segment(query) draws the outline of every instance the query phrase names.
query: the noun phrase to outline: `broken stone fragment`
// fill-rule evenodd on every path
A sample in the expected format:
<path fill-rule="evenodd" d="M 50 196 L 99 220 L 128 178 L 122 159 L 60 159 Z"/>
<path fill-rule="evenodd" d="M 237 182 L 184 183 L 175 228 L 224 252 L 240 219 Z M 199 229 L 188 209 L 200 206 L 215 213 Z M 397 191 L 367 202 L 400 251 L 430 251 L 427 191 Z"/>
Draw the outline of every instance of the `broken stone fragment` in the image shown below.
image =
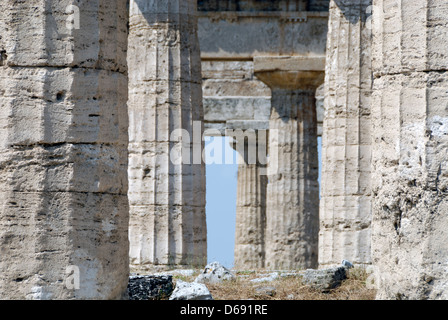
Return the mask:
<path fill-rule="evenodd" d="M 207 287 L 203 284 L 192 282 L 193 283 L 177 280 L 176 287 L 174 291 L 168 300 L 213 300 L 213 299 Z"/>
<path fill-rule="evenodd" d="M 318 270 L 310 269 L 306 270 L 303 274 L 302 280 L 304 284 L 309 286 L 315 289 L 323 292 L 327 292 L 337 287 L 347 278 L 346 273 L 346 268 L 343 266 L 324 269 Z"/>
<path fill-rule="evenodd" d="M 268 296 L 273 297 L 276 295 L 276 288 L 272 286 L 260 286 L 255 288 L 255 295 L 259 297 L 264 297 Z"/>
<path fill-rule="evenodd" d="M 252 279 L 251 282 L 255 283 L 266 282 L 270 282 L 275 280 L 279 277 L 279 273 L 278 272 L 274 272 L 260 278 Z"/>
<path fill-rule="evenodd" d="M 195 279 L 195 282 L 200 283 L 209 283 L 213 284 L 228 280 L 235 280 L 236 278 L 234 274 L 229 270 L 223 266 L 218 262 L 212 262 L 206 266 L 202 273 Z"/>

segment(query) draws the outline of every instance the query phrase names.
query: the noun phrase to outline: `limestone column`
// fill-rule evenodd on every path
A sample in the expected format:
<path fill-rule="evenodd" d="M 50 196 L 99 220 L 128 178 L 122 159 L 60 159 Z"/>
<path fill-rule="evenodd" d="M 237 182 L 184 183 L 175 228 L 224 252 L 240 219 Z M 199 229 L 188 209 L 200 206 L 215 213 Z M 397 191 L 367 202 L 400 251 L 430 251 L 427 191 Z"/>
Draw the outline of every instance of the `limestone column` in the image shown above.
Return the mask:
<path fill-rule="evenodd" d="M 241 144 L 242 149 L 235 144 L 242 143 L 237 141 L 231 144 L 238 152 L 243 152 L 239 155 L 240 161 L 238 166 L 237 185 L 236 222 L 234 264 L 235 268 L 241 270 L 251 270 L 264 268 L 265 260 L 265 239 L 266 217 L 266 191 L 268 179 L 266 173 L 266 157 L 263 157 L 263 151 L 259 152 L 261 150 L 266 150 L 266 140 L 267 136 L 266 132 L 250 131 L 253 135 L 253 141 L 250 134 L 247 135 L 247 140 Z M 250 151 L 253 155 L 248 155 Z M 253 144 L 253 147 L 248 145 Z"/>
<path fill-rule="evenodd" d="M 317 126 L 315 95 L 316 88 L 323 82 L 324 58 L 257 58 L 255 62 L 256 76 L 270 86 L 272 93 L 272 107 L 269 128 L 269 153 L 266 219 L 266 268 L 273 269 L 292 269 L 313 268 L 317 267 L 318 241 L 319 192 L 318 179 Z"/>
<path fill-rule="evenodd" d="M 129 190 L 130 212 L 130 250 L 131 266 L 138 270 L 171 265 L 202 265 L 206 263 L 205 179 L 205 166 L 202 160 L 203 143 L 202 139 L 203 123 L 200 50 L 197 33 L 196 0 L 133 0 L 130 4 L 129 68 L 130 162 L 129 169 L 130 183 Z"/>
<path fill-rule="evenodd" d="M 0 299 L 120 299 L 126 291 L 129 276 L 128 251 L 127 147 L 128 143 L 127 92 L 127 70 L 126 59 L 128 14 L 125 0 L 67 1 L 4 1 L 0 2 L 0 26 L 2 33 L 0 40 L 0 280 Z"/>
<path fill-rule="evenodd" d="M 447 238 L 448 216 L 448 95 L 448 53 L 446 46 L 448 39 L 448 3 L 443 0 L 423 0 L 418 2 L 409 0 L 374 0 L 373 29 L 373 45 L 372 49 L 374 76 L 374 89 L 372 99 L 373 139 L 373 160 L 374 170 L 372 179 L 373 195 L 372 252 L 377 275 L 378 299 L 448 299 L 448 243 Z"/>
<path fill-rule="evenodd" d="M 339 265 L 344 258 L 356 264 L 371 264 L 370 246 L 371 227 L 371 190 L 370 185 L 371 163 L 371 131 L 370 102 L 372 87 L 371 54 L 371 31 L 368 17 L 371 10 L 371 0 L 332 0 L 330 5 L 329 30 L 327 44 L 326 79 L 325 84 L 325 110 L 322 143 L 322 168 L 319 245 L 319 266 L 332 265 Z"/>

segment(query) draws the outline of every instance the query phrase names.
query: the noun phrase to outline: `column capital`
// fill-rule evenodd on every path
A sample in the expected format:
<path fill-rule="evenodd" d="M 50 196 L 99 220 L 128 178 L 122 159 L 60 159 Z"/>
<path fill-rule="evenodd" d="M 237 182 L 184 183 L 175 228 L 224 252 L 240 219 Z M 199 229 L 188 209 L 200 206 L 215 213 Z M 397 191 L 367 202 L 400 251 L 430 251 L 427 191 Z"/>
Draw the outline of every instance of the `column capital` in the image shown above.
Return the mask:
<path fill-rule="evenodd" d="M 318 56 L 314 57 L 294 56 L 260 56 L 258 57 L 254 57 L 254 72 L 258 79 L 264 82 L 273 90 L 315 90 L 324 82 L 325 68 L 325 57 Z"/>

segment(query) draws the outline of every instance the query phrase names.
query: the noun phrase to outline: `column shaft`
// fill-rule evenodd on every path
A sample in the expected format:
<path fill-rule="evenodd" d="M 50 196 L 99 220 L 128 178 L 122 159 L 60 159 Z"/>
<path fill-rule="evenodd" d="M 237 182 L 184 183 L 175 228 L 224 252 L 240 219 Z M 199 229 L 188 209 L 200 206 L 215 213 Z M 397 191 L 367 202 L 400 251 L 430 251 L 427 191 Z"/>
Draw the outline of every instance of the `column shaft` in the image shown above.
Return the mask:
<path fill-rule="evenodd" d="M 20 2 L 2 1 L 0 5 L 0 26 L 3 31 L 0 40 L 0 111 L 0 299 L 114 299 L 123 297 L 127 287 L 129 270 L 128 255 L 127 147 L 128 139 L 126 55 L 128 14 L 125 0 L 107 0 L 85 1 L 74 6 L 70 5 L 73 1 L 42 1 Z"/>
<path fill-rule="evenodd" d="M 205 166 L 202 160 L 202 141 L 203 123 L 200 50 L 197 33 L 196 0 L 184 0 L 132 0 L 131 5 L 129 47 L 130 84 L 129 88 L 130 142 L 130 188 L 129 192 L 130 204 L 130 218 L 131 264 L 135 269 L 150 268 L 156 265 L 203 265 L 206 261 L 205 184 Z"/>
<path fill-rule="evenodd" d="M 447 283 L 448 253 L 447 229 L 448 221 L 448 111 L 446 107 L 448 103 L 447 91 L 448 85 L 448 53 L 445 46 L 448 41 L 448 3 L 443 0 L 424 0 L 416 2 L 409 0 L 374 0 L 374 28 L 373 45 L 374 89 L 372 99 L 373 137 L 373 157 L 374 175 L 372 179 L 373 203 L 372 248 L 373 261 L 376 268 L 379 299 L 448 299 Z"/>
<path fill-rule="evenodd" d="M 274 89 L 272 91 L 272 109 L 270 122 L 269 145 L 269 179 L 267 195 L 266 267 L 273 269 L 317 268 L 318 213 L 319 205 L 317 139 L 317 126 L 314 90 Z"/>
<path fill-rule="evenodd" d="M 325 110 L 322 143 L 322 170 L 319 243 L 319 265 L 339 265 L 343 259 L 359 264 L 371 264 L 370 248 L 371 224 L 371 189 L 370 185 L 371 165 L 371 131 L 370 102 L 372 86 L 371 53 L 371 32 L 367 17 L 371 0 L 348 1 L 344 0 L 333 0 L 330 4 L 330 11 L 326 69 L 325 100 Z"/>
<path fill-rule="evenodd" d="M 258 154 L 261 143 L 265 144 L 267 142 L 260 142 L 253 149 L 245 148 L 245 155 L 240 155 L 241 161 L 238 167 L 237 186 L 236 221 L 235 249 L 234 262 L 235 268 L 242 270 L 251 270 L 264 268 L 265 264 L 265 239 L 266 217 L 266 190 L 268 180 L 266 174 L 266 166 L 263 160 L 260 163 Z M 257 152 L 257 156 L 254 156 L 255 162 L 249 157 L 248 152 Z"/>

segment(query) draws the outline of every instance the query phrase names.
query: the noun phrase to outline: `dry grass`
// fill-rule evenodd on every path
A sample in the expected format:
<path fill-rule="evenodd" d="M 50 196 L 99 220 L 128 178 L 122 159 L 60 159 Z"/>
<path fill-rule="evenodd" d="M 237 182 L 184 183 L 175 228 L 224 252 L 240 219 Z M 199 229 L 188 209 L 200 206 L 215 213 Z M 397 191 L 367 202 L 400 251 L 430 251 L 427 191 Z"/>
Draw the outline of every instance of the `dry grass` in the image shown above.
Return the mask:
<path fill-rule="evenodd" d="M 260 283 L 252 283 L 250 280 L 258 277 L 255 272 L 238 272 L 236 281 L 227 281 L 220 284 L 206 284 L 215 300 L 373 300 L 375 297 L 375 290 L 369 289 L 366 285 L 368 275 L 364 269 L 356 268 L 349 271 L 348 278 L 339 287 L 327 293 L 322 293 L 302 284 L 300 277 L 295 276 L 282 278 L 270 282 Z M 272 296 L 265 294 L 260 294 L 255 290 L 259 287 L 275 287 L 275 294 Z M 189 279 L 184 277 L 182 280 L 187 281 L 193 281 L 194 279 Z"/>

